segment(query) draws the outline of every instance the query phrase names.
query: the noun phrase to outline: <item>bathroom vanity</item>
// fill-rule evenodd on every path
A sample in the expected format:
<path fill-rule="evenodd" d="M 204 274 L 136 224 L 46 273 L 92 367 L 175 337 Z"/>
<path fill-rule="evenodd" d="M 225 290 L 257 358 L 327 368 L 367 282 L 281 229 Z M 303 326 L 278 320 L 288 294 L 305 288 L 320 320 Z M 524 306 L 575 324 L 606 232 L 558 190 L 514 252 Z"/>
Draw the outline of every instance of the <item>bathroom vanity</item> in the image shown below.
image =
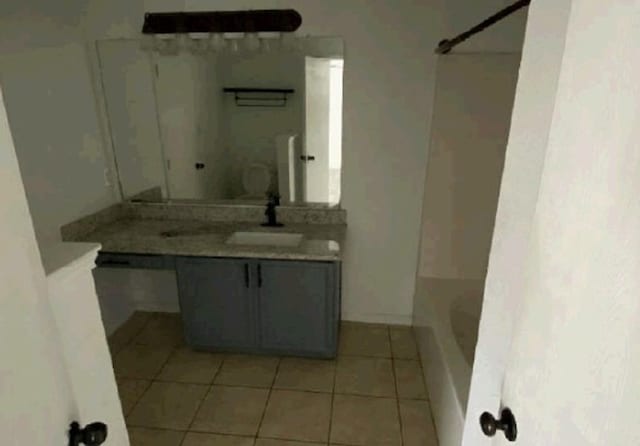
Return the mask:
<path fill-rule="evenodd" d="M 185 339 L 188 345 L 197 349 L 268 353 L 305 356 L 334 357 L 336 352 L 338 324 L 340 319 L 340 262 L 280 260 L 264 259 L 125 254 L 101 252 L 96 262 L 98 267 L 156 269 L 174 269 L 177 276 L 181 312 L 183 317 Z"/>
<path fill-rule="evenodd" d="M 344 235 L 345 226 L 340 224 L 318 224 L 290 223 L 281 228 L 265 228 L 254 222 L 215 222 L 186 219 L 144 219 L 129 215 L 111 222 L 97 225 L 90 231 L 70 238 L 99 242 L 103 246 L 95 262 L 98 268 L 154 270 L 167 270 L 175 272 L 186 344 L 195 349 L 330 358 L 336 355 L 340 314 L 341 255 L 340 244 Z M 133 207 L 146 208 L 154 206 L 141 204 Z"/>
<path fill-rule="evenodd" d="M 122 201 L 118 206 L 63 227 L 63 240 L 99 242 L 102 247 L 97 260 L 97 279 L 105 327 L 112 330 L 134 311 L 181 311 L 186 343 L 196 349 L 323 357 L 335 357 L 340 316 L 341 251 L 347 215 L 340 207 L 342 148 L 343 41 L 336 37 L 313 36 L 290 39 L 262 39 L 269 51 L 248 50 L 233 39 L 193 52 L 180 46 L 169 52 L 163 45 L 143 45 L 139 39 L 108 39 L 95 42 L 100 62 L 100 80 Z"/>

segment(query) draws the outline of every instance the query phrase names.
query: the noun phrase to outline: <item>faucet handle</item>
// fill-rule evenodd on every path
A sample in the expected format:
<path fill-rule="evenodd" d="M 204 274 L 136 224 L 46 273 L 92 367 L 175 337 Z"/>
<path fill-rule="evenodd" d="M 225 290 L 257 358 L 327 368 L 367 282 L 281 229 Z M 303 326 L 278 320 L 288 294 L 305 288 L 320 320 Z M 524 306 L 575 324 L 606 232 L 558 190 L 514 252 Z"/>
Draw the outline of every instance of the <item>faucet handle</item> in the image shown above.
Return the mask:
<path fill-rule="evenodd" d="M 269 193 L 268 196 L 268 204 L 270 204 L 274 206 L 279 206 L 280 204 L 280 195 L 277 193 Z"/>

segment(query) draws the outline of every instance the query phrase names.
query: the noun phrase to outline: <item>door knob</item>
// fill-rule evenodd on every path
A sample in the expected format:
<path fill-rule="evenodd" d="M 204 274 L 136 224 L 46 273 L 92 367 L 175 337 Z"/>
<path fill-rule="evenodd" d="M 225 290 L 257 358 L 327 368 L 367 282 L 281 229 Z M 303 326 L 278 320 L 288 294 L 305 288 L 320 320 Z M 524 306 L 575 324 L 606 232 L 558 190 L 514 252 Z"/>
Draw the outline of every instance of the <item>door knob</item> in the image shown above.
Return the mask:
<path fill-rule="evenodd" d="M 79 423 L 74 422 L 70 424 L 69 435 L 69 446 L 78 446 L 82 445 L 93 446 L 97 446 L 102 444 L 106 441 L 107 435 L 107 425 L 99 422 L 95 422 L 88 425 L 83 429 L 81 429 Z"/>
<path fill-rule="evenodd" d="M 488 412 L 484 412 L 480 417 L 480 423 L 483 433 L 487 436 L 492 437 L 496 434 L 497 430 L 502 430 L 506 438 L 506 439 L 512 442 L 516 440 L 517 436 L 517 426 L 515 418 L 512 412 L 509 408 L 504 408 L 501 413 L 500 419 L 496 420 L 492 414 Z"/>

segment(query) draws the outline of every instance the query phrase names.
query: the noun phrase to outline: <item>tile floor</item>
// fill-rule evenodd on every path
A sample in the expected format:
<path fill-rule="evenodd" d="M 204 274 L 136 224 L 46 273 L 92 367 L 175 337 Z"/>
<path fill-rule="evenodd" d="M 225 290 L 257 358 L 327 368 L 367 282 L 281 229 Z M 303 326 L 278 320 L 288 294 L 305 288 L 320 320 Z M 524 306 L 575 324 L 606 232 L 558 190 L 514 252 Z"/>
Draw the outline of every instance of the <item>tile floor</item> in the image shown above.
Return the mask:
<path fill-rule="evenodd" d="M 319 360 L 194 352 L 183 345 L 179 315 L 152 313 L 137 313 L 109 339 L 123 410 L 133 446 L 295 446 L 328 445 L 369 446 L 438 446 L 413 334 L 409 328 L 378 325 L 347 323 L 342 325 L 339 354 L 336 360 Z"/>

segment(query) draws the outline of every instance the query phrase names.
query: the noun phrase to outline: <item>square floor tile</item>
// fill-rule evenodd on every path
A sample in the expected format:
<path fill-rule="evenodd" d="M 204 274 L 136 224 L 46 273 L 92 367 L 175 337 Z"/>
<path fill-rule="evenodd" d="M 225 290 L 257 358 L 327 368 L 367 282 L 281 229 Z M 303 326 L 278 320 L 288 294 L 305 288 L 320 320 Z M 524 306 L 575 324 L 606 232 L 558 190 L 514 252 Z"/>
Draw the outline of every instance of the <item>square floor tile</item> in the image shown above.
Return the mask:
<path fill-rule="evenodd" d="M 187 347 L 183 347 L 174 351 L 156 379 L 160 380 L 177 382 L 211 384 L 221 364 L 224 357 L 223 355 L 194 351 Z"/>
<path fill-rule="evenodd" d="M 213 434 L 188 432 L 181 446 L 254 446 L 254 437 L 245 437 Z"/>
<path fill-rule="evenodd" d="M 335 443 L 360 446 L 400 446 L 402 442 L 397 405 L 397 400 L 393 399 L 342 395 L 335 395 L 334 400 L 330 442 Z"/>
<path fill-rule="evenodd" d="M 256 387 L 263 387 L 267 388 L 271 387 L 276 371 L 279 362 L 279 358 L 261 356 L 237 355 L 233 355 L 225 358 L 223 365 L 215 380 L 215 384 L 219 384 Z"/>
<path fill-rule="evenodd" d="M 115 373 L 118 377 L 144 379 L 154 379 L 163 366 L 171 353 L 171 348 L 153 346 L 135 345 L 128 345 L 119 352 L 113 360 L 113 364 Z"/>
<path fill-rule="evenodd" d="M 419 361 L 407 360 L 394 360 L 394 363 L 398 394 L 399 398 L 420 399 L 426 399 L 427 395 L 423 377 L 422 369 Z"/>
<path fill-rule="evenodd" d="M 209 386 L 193 384 L 171 383 L 154 382 L 141 398 L 128 417 L 128 424 L 135 426 L 162 428 L 180 430 L 187 430 L 196 413 Z"/>
<path fill-rule="evenodd" d="M 399 401 L 404 442 L 404 446 L 438 446 L 438 442 L 436 432 L 433 423 L 430 407 L 428 401 L 406 400 Z"/>
<path fill-rule="evenodd" d="M 152 429 L 147 428 L 129 427 L 128 430 L 130 441 L 130 446 L 180 446 L 185 433 L 177 431 Z"/>
<path fill-rule="evenodd" d="M 252 388 L 217 386 L 213 385 L 196 416 L 191 428 L 192 430 L 216 433 L 244 435 L 255 435 L 258 430 L 267 401 L 269 390 Z"/>
<path fill-rule="evenodd" d="M 130 412 L 143 394 L 149 387 L 151 385 L 151 381 L 125 378 L 118 378 L 117 381 L 119 396 L 121 403 L 123 414 L 126 415 Z"/>
<path fill-rule="evenodd" d="M 132 340 L 135 344 L 173 347 L 184 344 L 184 340 L 181 315 L 178 313 L 154 313 L 140 333 Z"/>
<path fill-rule="evenodd" d="M 369 324 L 347 323 L 343 323 L 341 328 L 339 346 L 339 355 L 346 355 L 366 356 L 387 358 L 391 358 L 391 352 L 388 329 L 386 326 Z"/>
<path fill-rule="evenodd" d="M 390 328 L 390 334 L 392 354 L 394 358 L 405 359 L 418 359 L 418 354 L 417 347 L 412 329 L 411 327 L 402 327 L 394 326 Z"/>
<path fill-rule="evenodd" d="M 107 342 L 108 347 L 112 360 L 112 362 L 115 357 L 127 344 L 123 343 L 119 343 L 108 339 Z"/>
<path fill-rule="evenodd" d="M 136 335 L 140 333 L 151 317 L 151 313 L 141 312 L 134 312 L 129 319 L 125 322 L 113 333 L 108 337 L 109 343 L 126 345 L 131 342 Z"/>
<path fill-rule="evenodd" d="M 387 397 L 396 397 L 396 392 L 392 364 L 391 359 L 357 357 L 340 357 L 337 364 L 336 375 L 335 392 L 338 393 Z"/>
<path fill-rule="evenodd" d="M 301 442 L 288 440 L 274 439 L 270 439 L 258 438 L 256 441 L 255 446 L 316 446 L 325 445 L 325 443 L 307 442 Z"/>
<path fill-rule="evenodd" d="M 326 392 L 332 393 L 333 389 L 336 365 L 335 361 L 295 358 L 284 358 L 280 362 L 274 388 Z"/>
<path fill-rule="evenodd" d="M 328 394 L 292 391 L 288 390 L 273 390 L 270 397 L 259 433 L 259 437 L 265 437 L 295 440 L 323 442 L 328 441 L 332 396 Z"/>

